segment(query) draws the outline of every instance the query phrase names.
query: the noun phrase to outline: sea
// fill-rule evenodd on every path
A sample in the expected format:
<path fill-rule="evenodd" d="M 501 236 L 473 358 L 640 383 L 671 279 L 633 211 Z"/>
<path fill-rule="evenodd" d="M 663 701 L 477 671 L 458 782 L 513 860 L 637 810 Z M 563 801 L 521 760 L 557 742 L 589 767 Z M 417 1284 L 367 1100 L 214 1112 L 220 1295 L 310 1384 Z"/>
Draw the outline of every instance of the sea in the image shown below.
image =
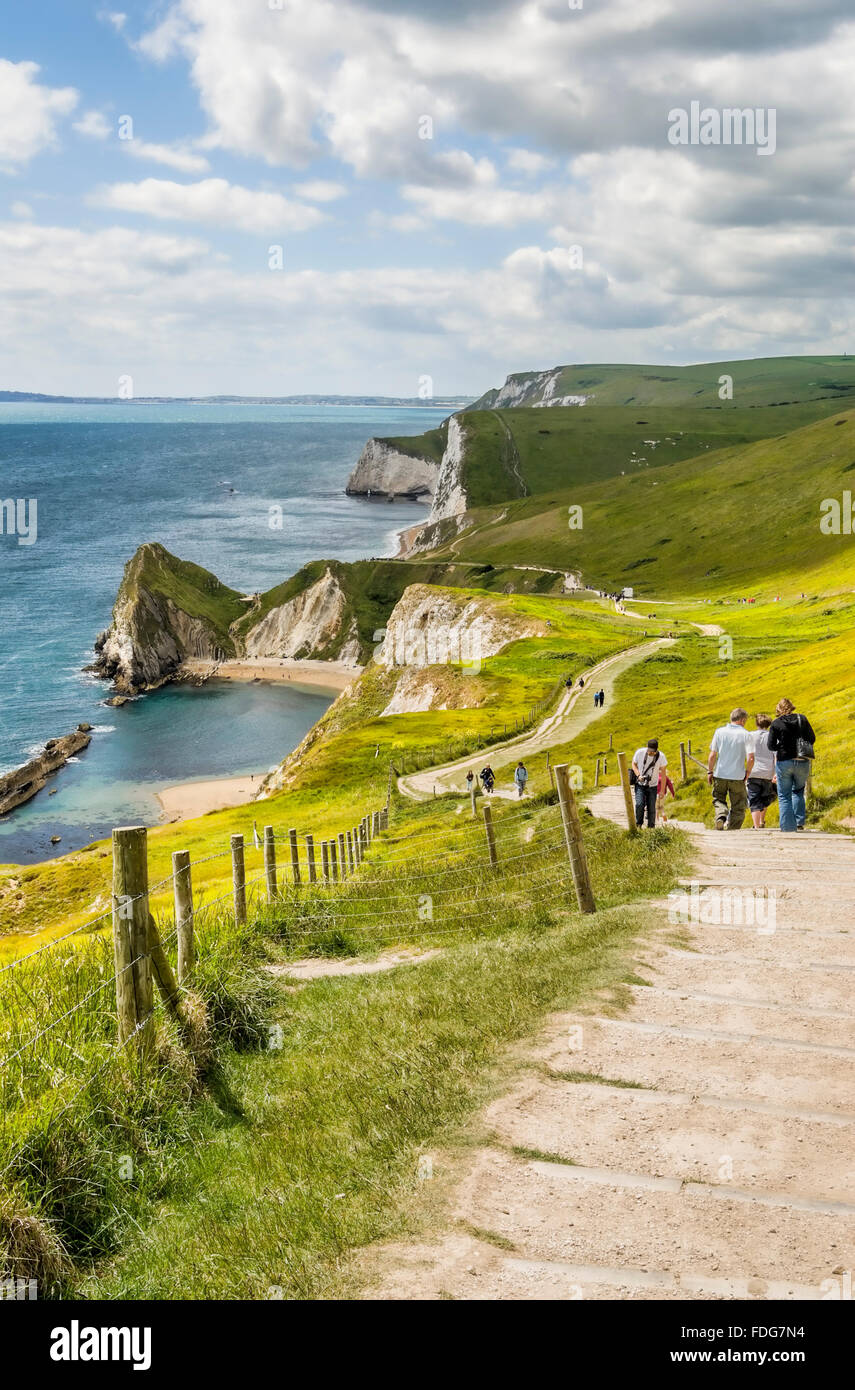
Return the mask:
<path fill-rule="evenodd" d="M 175 783 L 267 771 L 297 745 L 334 696 L 316 688 L 216 681 L 200 687 L 168 686 L 116 708 L 104 705 L 110 688 L 82 669 L 93 659 L 93 639 L 108 624 L 124 565 L 143 541 L 158 541 L 178 557 L 202 565 L 231 587 L 248 592 L 278 584 L 311 559 L 347 560 L 394 555 L 400 530 L 426 518 L 423 504 L 347 498 L 345 481 L 370 436 L 417 434 L 440 423 L 449 411 L 431 408 L 115 402 L 109 405 L 0 403 L 0 499 L 38 500 L 34 543 L 19 545 L 20 536 L 0 533 L 0 771 L 8 771 L 38 752 L 45 741 L 90 722 L 94 730 L 91 745 L 56 774 L 33 800 L 0 819 L 0 863 L 32 863 L 82 847 L 123 823 L 157 824 L 163 815 L 156 792 Z"/>

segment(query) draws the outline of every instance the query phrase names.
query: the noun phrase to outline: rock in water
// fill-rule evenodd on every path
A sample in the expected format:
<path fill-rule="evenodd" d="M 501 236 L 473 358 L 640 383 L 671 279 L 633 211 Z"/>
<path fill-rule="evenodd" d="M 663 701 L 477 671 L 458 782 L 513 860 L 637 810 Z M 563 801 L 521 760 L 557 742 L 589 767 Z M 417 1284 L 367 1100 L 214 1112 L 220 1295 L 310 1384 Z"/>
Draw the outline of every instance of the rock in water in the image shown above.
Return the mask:
<path fill-rule="evenodd" d="M 63 766 L 72 757 L 87 747 L 91 741 L 91 733 L 79 727 L 74 733 L 47 742 L 42 753 L 27 763 L 0 778 L 0 816 L 29 800 L 43 788 L 49 776 Z"/>

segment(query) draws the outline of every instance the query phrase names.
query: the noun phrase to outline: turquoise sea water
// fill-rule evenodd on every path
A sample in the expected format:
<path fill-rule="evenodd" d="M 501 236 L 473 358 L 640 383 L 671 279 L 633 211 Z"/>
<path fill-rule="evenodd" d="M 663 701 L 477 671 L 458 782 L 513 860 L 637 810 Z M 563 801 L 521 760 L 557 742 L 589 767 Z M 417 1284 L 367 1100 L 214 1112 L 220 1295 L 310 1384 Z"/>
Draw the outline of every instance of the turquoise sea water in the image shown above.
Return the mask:
<path fill-rule="evenodd" d="M 309 560 L 328 556 L 345 560 L 393 554 L 398 530 L 425 518 L 423 505 L 375 503 L 343 495 L 347 476 L 368 436 L 420 432 L 439 423 L 447 411 L 342 407 L 116 404 L 108 407 L 0 404 L 0 498 L 38 499 L 38 533 L 34 545 L 19 545 L 14 535 L 0 534 L 0 771 L 19 765 L 43 742 L 87 721 L 97 729 L 89 749 L 60 772 L 32 802 L 0 820 L 0 862 L 28 862 L 80 847 L 128 820 L 153 824 L 160 818 L 156 789 L 177 782 L 267 769 L 298 743 L 332 698 L 315 690 L 220 682 L 200 688 L 168 687 L 117 709 L 103 707 L 109 689 L 80 670 L 92 658 L 93 637 L 107 625 L 124 564 L 142 541 L 156 540 L 181 557 L 203 565 L 238 590 L 263 589 L 281 581 Z M 270 507 L 282 507 L 283 529 L 269 528 Z"/>

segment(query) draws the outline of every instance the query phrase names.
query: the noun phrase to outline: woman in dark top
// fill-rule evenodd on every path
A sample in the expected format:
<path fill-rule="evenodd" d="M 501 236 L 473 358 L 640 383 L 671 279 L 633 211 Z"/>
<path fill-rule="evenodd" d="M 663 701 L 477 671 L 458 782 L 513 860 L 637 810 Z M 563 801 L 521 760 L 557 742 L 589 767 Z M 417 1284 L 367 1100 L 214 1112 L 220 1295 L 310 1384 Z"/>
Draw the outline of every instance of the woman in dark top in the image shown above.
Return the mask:
<path fill-rule="evenodd" d="M 792 702 L 784 697 L 775 708 L 777 716 L 770 726 L 768 734 L 768 748 L 776 754 L 776 769 L 780 822 L 780 830 L 787 832 L 804 830 L 806 816 L 805 789 L 810 770 L 816 736 L 810 723 L 804 715 L 797 713 Z"/>

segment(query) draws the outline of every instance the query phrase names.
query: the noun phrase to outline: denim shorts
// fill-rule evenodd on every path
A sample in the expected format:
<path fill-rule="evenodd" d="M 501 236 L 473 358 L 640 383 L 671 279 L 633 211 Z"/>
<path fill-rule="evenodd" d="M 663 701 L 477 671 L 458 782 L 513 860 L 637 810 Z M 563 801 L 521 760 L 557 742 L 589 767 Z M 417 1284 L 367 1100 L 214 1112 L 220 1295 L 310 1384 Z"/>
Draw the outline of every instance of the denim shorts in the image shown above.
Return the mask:
<path fill-rule="evenodd" d="M 777 798 L 777 790 L 775 785 L 769 778 L 749 778 L 747 782 L 748 803 L 750 811 L 761 811 L 767 809 Z"/>

